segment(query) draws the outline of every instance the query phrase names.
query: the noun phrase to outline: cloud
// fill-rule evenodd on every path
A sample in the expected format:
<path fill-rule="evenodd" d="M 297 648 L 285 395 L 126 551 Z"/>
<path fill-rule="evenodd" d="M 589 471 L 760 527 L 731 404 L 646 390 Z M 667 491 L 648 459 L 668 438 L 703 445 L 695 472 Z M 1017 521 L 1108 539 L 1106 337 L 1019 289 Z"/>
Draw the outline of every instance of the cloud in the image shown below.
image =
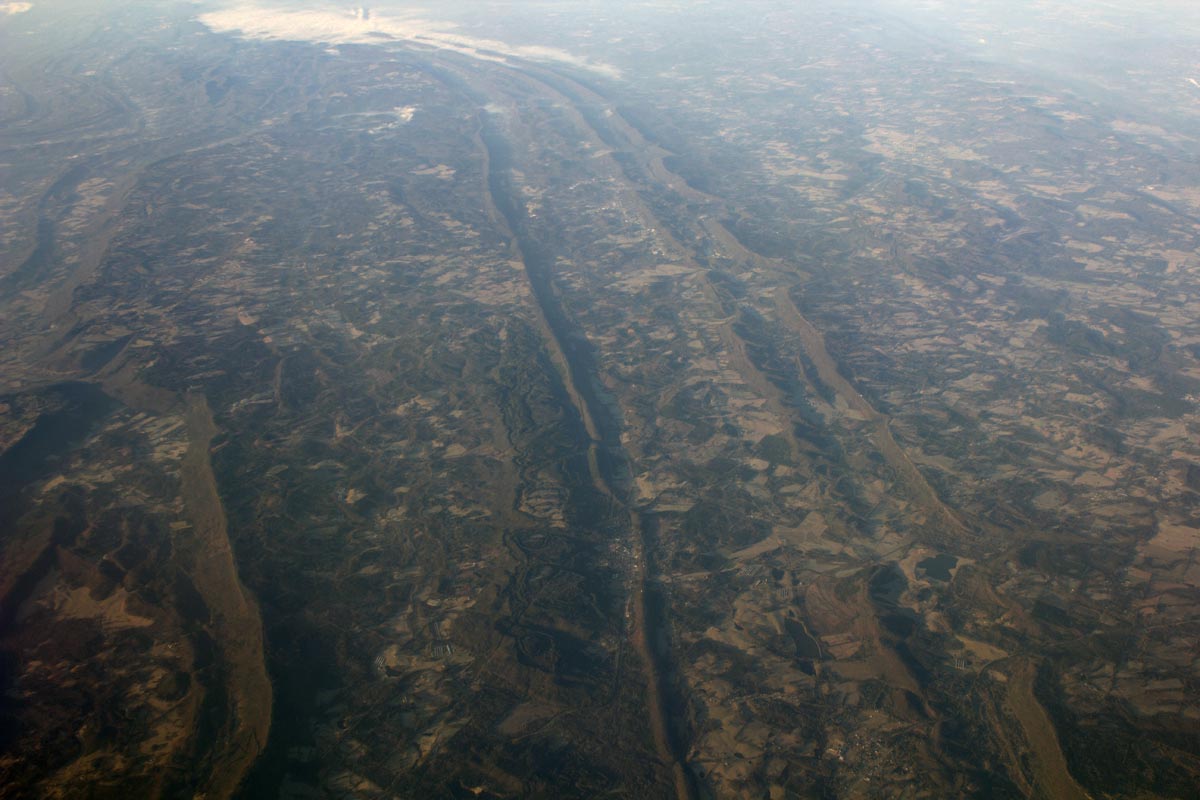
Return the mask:
<path fill-rule="evenodd" d="M 391 41 L 408 43 L 457 52 L 481 59 L 502 62 L 509 58 L 562 63 L 613 77 L 619 77 L 619 71 L 612 66 L 580 57 L 561 49 L 549 47 L 512 45 L 496 40 L 478 38 L 456 33 L 454 23 L 421 19 L 414 16 L 397 16 L 359 10 L 295 10 L 247 3 L 200 15 L 197 19 L 214 32 L 233 34 L 249 39 L 317 42 L 332 45 L 356 43 L 363 44 L 383 44 Z"/>
<path fill-rule="evenodd" d="M 32 4 L 27 2 L 8 2 L 4 3 L 0 3 L 0 15 L 13 15 L 29 11 L 33 8 Z"/>

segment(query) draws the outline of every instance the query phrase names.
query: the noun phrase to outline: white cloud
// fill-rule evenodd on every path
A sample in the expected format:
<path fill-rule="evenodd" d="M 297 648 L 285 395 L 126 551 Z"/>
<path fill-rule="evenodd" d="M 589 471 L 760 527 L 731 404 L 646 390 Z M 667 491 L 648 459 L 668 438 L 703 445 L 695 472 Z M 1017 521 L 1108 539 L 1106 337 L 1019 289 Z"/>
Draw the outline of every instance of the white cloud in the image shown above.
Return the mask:
<path fill-rule="evenodd" d="M 619 71 L 609 65 L 585 59 L 560 49 L 549 47 L 512 45 L 499 41 L 468 36 L 454 32 L 455 23 L 421 19 L 414 16 L 395 16 L 373 12 L 368 15 L 359 10 L 295 10 L 247 3 L 198 16 L 199 21 L 215 32 L 235 34 L 251 39 L 319 42 L 330 45 L 355 43 L 374 44 L 398 41 L 461 53 L 485 60 L 504 61 L 506 57 L 563 63 L 614 77 L 619 77 Z"/>
<path fill-rule="evenodd" d="M 0 14 L 5 15 L 13 15 L 29 11 L 33 7 L 31 3 L 25 2 L 7 2 L 5 3 L 0 3 Z"/>

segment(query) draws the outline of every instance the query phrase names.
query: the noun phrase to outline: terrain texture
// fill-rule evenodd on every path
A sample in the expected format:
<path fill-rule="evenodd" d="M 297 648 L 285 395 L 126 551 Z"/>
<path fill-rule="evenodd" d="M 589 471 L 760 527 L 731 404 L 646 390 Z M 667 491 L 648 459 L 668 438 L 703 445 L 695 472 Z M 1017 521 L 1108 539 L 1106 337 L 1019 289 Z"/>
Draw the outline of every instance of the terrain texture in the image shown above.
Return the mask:
<path fill-rule="evenodd" d="M 981 53 L 988 3 L 966 3 L 959 28 L 934 34 L 892 16 L 887 4 L 754 4 L 754 15 L 698 7 L 682 34 L 671 13 L 647 6 L 571 19 L 551 12 L 432 29 L 382 12 L 332 10 L 330 20 L 230 6 L 220 15 L 115 3 L 103 13 L 45 3 L 0 15 L 0 798 L 812 797 L 1189 798 L 1200 780 L 1200 164 L 1200 83 L 1189 89 L 1174 44 L 1142 64 L 1144 92 L 1097 54 L 1093 78 L 1055 81 L 1035 63 Z"/>

